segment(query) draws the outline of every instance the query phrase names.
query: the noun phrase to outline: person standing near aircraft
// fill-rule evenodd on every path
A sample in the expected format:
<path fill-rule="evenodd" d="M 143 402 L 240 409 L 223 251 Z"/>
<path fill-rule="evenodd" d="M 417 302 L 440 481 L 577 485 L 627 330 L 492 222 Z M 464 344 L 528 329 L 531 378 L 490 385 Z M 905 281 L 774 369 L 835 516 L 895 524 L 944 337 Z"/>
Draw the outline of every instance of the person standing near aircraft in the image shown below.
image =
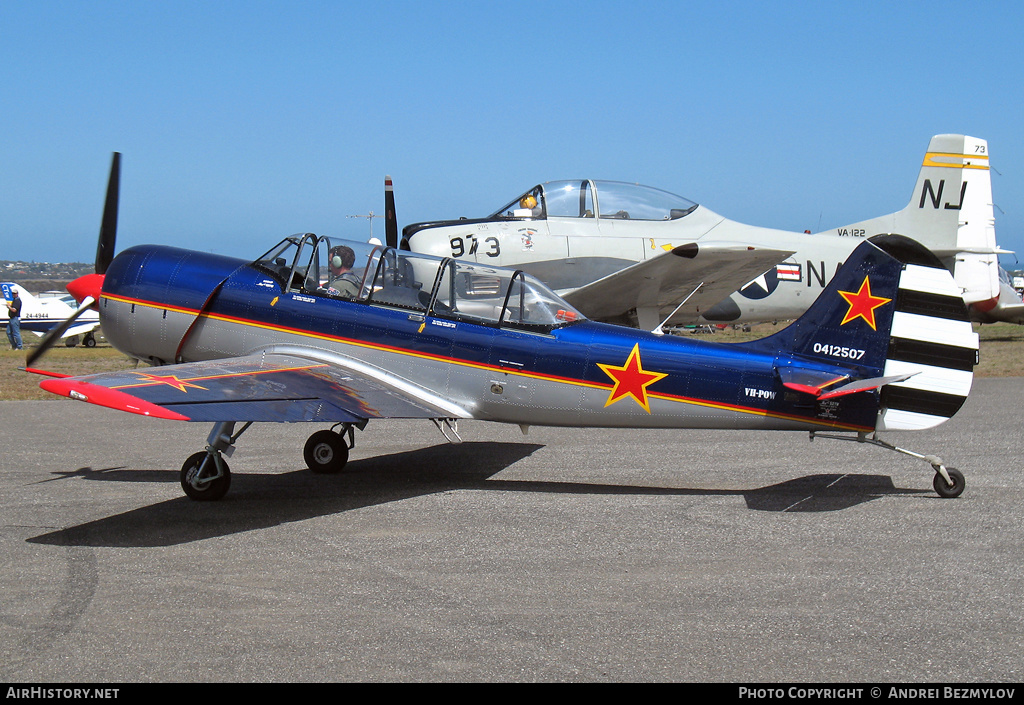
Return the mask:
<path fill-rule="evenodd" d="M 11 345 L 13 350 L 19 350 L 23 349 L 22 340 L 20 330 L 20 319 L 22 307 L 22 301 L 19 295 L 18 290 L 12 287 L 12 292 L 13 298 L 7 305 L 8 309 L 9 321 L 7 327 L 7 336 Z"/>

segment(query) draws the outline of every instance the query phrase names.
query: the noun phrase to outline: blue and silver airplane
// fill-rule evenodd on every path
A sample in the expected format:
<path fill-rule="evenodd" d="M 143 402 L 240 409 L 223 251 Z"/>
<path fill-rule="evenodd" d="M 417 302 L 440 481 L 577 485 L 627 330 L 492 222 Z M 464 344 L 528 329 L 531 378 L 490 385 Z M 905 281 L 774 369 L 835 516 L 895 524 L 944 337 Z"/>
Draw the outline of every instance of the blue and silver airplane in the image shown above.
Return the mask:
<path fill-rule="evenodd" d="M 934 468 L 933 488 L 942 497 L 956 497 L 964 490 L 964 475 L 933 455 L 921 455 L 881 440 L 880 432 L 933 428 L 955 414 L 969 394 L 979 341 L 951 274 L 932 253 L 914 241 L 894 234 L 863 241 L 803 317 L 764 340 L 724 344 L 593 322 L 537 280 L 521 271 L 308 234 L 289 236 L 252 261 L 159 245 L 136 246 L 114 256 L 114 230 L 104 227 L 97 252 L 96 271 L 71 285 L 82 311 L 98 308 L 105 336 L 118 349 L 155 367 L 74 377 L 44 372 L 43 390 L 94 404 L 158 418 L 213 423 L 207 447 L 186 459 L 180 474 L 182 489 L 193 500 L 215 500 L 227 493 L 232 475 L 224 458 L 253 422 L 310 422 L 332 426 L 310 435 L 303 456 L 313 472 L 336 472 L 344 467 L 357 430 L 378 418 L 429 419 L 452 441 L 460 418 L 530 426 L 801 430 L 820 437 L 866 442 L 920 458 Z M 36 373 L 35 362 L 55 340 L 47 340 L 31 354 L 26 367 Z"/>

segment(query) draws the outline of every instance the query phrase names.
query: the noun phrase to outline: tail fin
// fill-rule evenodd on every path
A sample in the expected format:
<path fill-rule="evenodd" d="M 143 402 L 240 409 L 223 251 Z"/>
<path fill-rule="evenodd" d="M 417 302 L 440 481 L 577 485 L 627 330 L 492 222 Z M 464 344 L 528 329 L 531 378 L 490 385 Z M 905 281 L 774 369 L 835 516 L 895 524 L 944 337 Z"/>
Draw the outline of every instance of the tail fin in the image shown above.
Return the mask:
<path fill-rule="evenodd" d="M 850 385 L 851 392 L 882 387 L 876 430 L 921 429 L 938 425 L 955 414 L 969 394 L 978 357 L 978 335 L 973 331 L 968 312 L 952 276 L 935 255 L 915 241 L 899 235 L 874 236 L 856 248 L 827 287 L 802 317 L 781 332 L 757 342 L 764 349 L 778 351 L 780 372 L 804 360 L 811 366 L 829 365 L 849 371 L 849 381 L 874 380 L 875 386 Z"/>
<path fill-rule="evenodd" d="M 962 135 L 945 134 L 933 136 L 924 158 L 913 194 L 907 206 L 898 212 L 836 229 L 840 233 L 860 232 L 869 236 L 880 233 L 901 233 L 916 240 L 934 252 L 954 274 L 966 303 L 983 305 L 999 296 L 999 280 L 988 144 L 986 140 Z"/>
<path fill-rule="evenodd" d="M 15 291 L 19 292 L 21 298 L 25 301 L 31 301 L 35 298 L 22 287 L 12 282 L 4 282 L 0 284 L 0 291 L 2 291 L 3 298 L 8 302 L 13 301 Z"/>

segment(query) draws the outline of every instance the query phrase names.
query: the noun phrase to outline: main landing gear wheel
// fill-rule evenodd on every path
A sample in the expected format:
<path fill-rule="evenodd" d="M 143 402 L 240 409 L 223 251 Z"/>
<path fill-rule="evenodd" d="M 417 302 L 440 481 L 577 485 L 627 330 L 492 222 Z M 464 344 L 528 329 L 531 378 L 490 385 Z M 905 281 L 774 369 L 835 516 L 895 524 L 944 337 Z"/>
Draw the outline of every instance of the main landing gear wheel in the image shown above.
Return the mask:
<path fill-rule="evenodd" d="M 304 446 L 303 455 L 308 468 L 315 473 L 335 473 L 341 471 L 348 462 L 349 449 L 343 436 L 330 430 L 322 430 L 311 435 Z"/>
<path fill-rule="evenodd" d="M 231 480 L 229 467 L 223 459 L 205 451 L 201 451 L 194 454 L 187 459 L 181 469 L 180 476 L 180 484 L 186 495 L 196 501 L 213 501 L 221 499 L 229 489 Z"/>
<path fill-rule="evenodd" d="M 945 498 L 956 498 L 965 490 L 965 479 L 963 474 L 955 468 L 945 468 L 951 482 L 947 482 L 940 472 L 936 472 L 933 481 L 933 488 L 940 497 Z"/>

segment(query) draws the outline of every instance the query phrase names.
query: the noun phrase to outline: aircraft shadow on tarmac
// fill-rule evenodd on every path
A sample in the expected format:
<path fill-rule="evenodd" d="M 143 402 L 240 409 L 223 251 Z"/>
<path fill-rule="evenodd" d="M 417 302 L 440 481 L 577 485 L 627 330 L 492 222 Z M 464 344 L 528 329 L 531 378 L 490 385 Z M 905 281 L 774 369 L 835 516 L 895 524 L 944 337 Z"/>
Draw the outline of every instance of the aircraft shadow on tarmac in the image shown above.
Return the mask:
<path fill-rule="evenodd" d="M 448 491 L 471 490 L 599 495 L 706 496 L 743 496 L 748 509 L 771 512 L 818 512 L 842 510 L 888 495 L 915 495 L 928 491 L 896 488 L 889 476 L 828 474 L 811 475 L 756 489 L 707 489 L 549 481 L 489 479 L 544 446 L 533 444 L 486 442 L 466 442 L 454 446 L 446 444 L 406 452 L 350 461 L 342 473 L 331 475 L 314 474 L 305 469 L 282 474 L 233 474 L 232 489 L 225 499 L 210 503 L 195 502 L 184 496 L 31 538 L 28 542 L 63 546 L 144 547 L 176 545 L 345 512 L 350 510 Z M 60 472 L 52 480 L 76 477 L 92 480 L 122 482 L 178 482 L 178 471 L 83 468 L 72 472 Z"/>

